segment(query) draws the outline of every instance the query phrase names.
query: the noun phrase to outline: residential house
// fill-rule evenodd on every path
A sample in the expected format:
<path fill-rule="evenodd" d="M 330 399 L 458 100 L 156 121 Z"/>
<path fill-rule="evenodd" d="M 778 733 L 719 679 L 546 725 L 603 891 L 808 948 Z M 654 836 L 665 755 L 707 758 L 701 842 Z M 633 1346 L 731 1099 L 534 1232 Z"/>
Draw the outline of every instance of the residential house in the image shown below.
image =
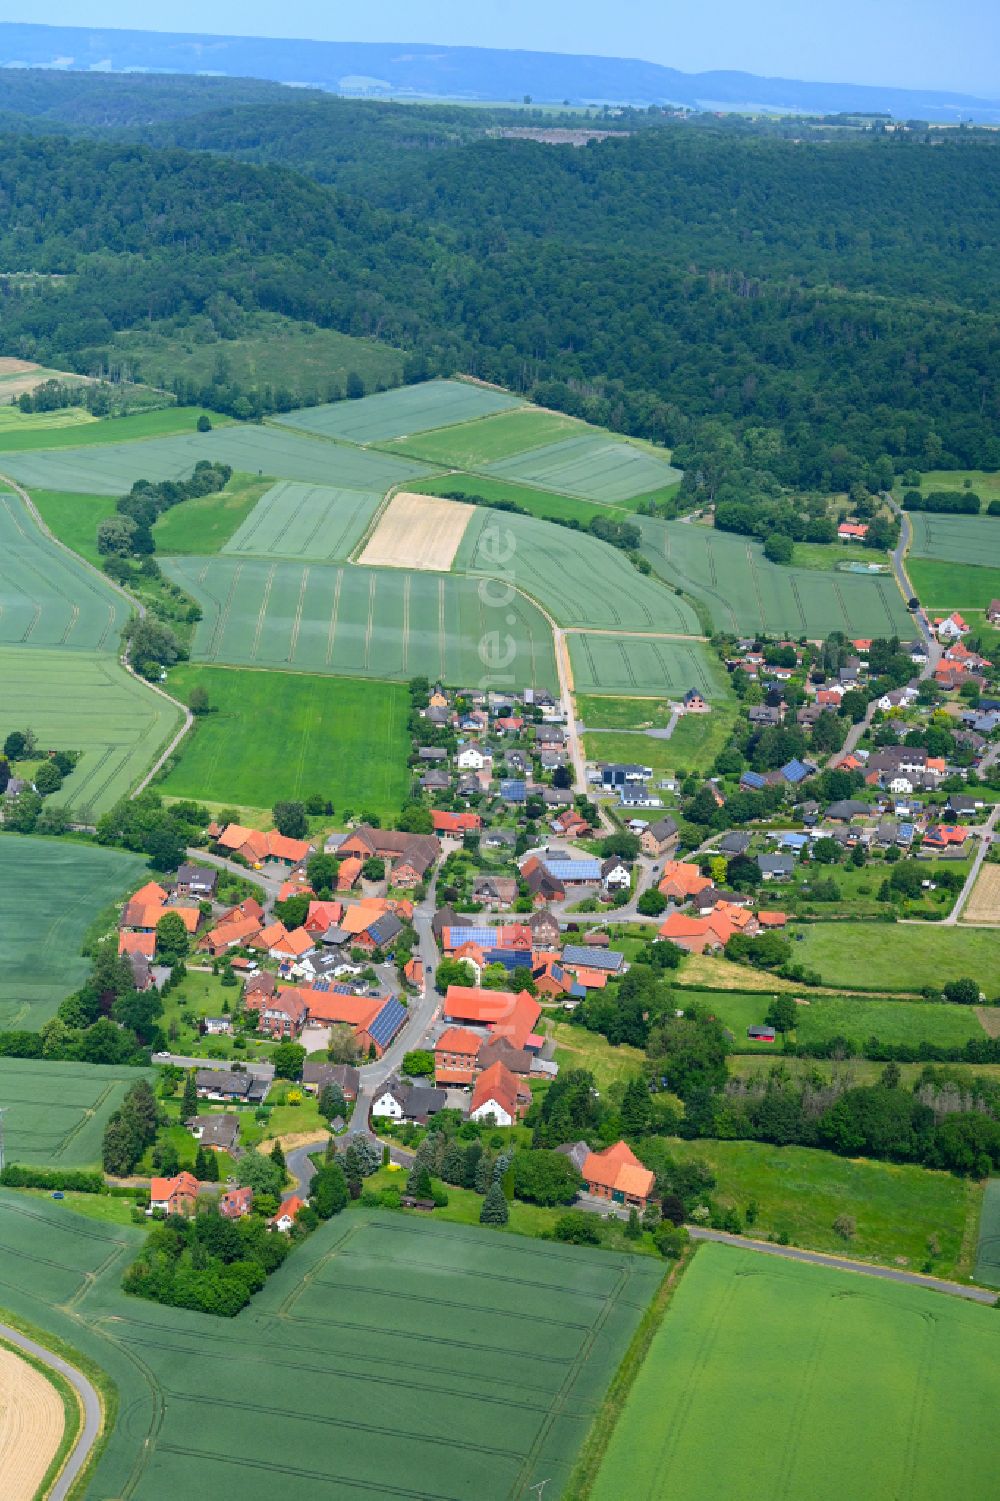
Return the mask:
<path fill-rule="evenodd" d="M 675 850 L 679 837 L 678 826 L 672 817 L 666 815 L 647 825 L 640 836 L 640 847 L 645 855 L 655 858 L 660 858 Z"/>
<path fill-rule="evenodd" d="M 527 1082 L 513 1074 L 502 1062 L 497 1061 L 481 1072 L 474 1084 L 469 1110 L 469 1119 L 477 1121 L 493 1121 L 497 1126 L 507 1127 L 513 1125 L 524 1113 L 531 1102 L 531 1090 Z"/>
<path fill-rule="evenodd" d="M 619 791 L 630 784 L 644 784 L 652 778 L 653 767 L 628 763 L 600 763 L 596 778 L 606 791 Z"/>
<path fill-rule="evenodd" d="M 205 1036 L 219 1036 L 230 1035 L 233 1029 L 231 1016 L 225 1015 L 214 1017 L 204 1016 L 199 1024 L 203 1027 Z"/>
<path fill-rule="evenodd" d="M 391 1080 L 376 1095 L 371 1108 L 372 1119 L 386 1119 L 424 1124 L 447 1104 L 447 1094 L 445 1090 L 423 1086 L 402 1085 L 398 1080 Z"/>
<path fill-rule="evenodd" d="M 492 764 L 492 756 L 488 749 L 483 748 L 473 743 L 461 746 L 455 758 L 458 769 L 464 771 L 482 771 Z"/>
<path fill-rule="evenodd" d="M 673 902 L 682 903 L 688 900 L 712 884 L 710 878 L 702 874 L 700 869 L 695 863 L 677 860 L 665 862 L 658 886 L 659 892 Z"/>
<path fill-rule="evenodd" d="M 573 968 L 580 967 L 600 971 L 613 976 L 623 975 L 628 969 L 624 954 L 611 948 L 588 944 L 583 946 L 568 943 L 563 950 L 561 958 L 564 967 Z"/>
<path fill-rule="evenodd" d="M 417 753 L 418 760 L 426 762 L 438 762 L 446 760 L 448 755 L 446 748 L 438 746 L 419 747 Z"/>
<path fill-rule="evenodd" d="M 494 828 L 486 829 L 481 837 L 481 849 L 496 849 L 513 850 L 516 843 L 516 834 L 514 829 Z"/>
<path fill-rule="evenodd" d="M 191 1117 L 184 1123 L 195 1139 L 201 1146 L 211 1150 L 231 1152 L 239 1138 L 239 1119 L 236 1115 L 224 1114 Z"/>
<path fill-rule="evenodd" d="M 275 831 L 262 832 L 231 823 L 222 832 L 217 841 L 218 848 L 225 854 L 238 854 L 251 866 L 260 867 L 266 860 L 292 869 L 302 865 L 316 846 L 308 841 L 291 839 Z"/>
<path fill-rule="evenodd" d="M 955 611 L 949 616 L 942 618 L 935 618 L 933 623 L 935 631 L 941 641 L 954 641 L 969 633 L 970 627 L 959 612 Z"/>
<path fill-rule="evenodd" d="M 148 1214 L 156 1212 L 189 1216 L 195 1212 L 199 1190 L 198 1180 L 188 1171 L 181 1171 L 172 1177 L 152 1177 L 150 1184 L 150 1198 Z"/>
<path fill-rule="evenodd" d="M 518 883 L 516 878 L 501 877 L 482 875 L 474 879 L 472 893 L 473 900 L 490 910 L 507 910 L 514 904 L 518 894 Z"/>
<path fill-rule="evenodd" d="M 461 840 L 466 833 L 478 833 L 482 826 L 482 819 L 478 814 L 471 812 L 451 812 L 440 810 L 431 810 L 431 818 L 435 833 L 441 837 Z"/>
<path fill-rule="evenodd" d="M 219 1214 L 228 1219 L 239 1219 L 245 1217 L 251 1213 L 253 1204 L 253 1189 L 249 1187 L 237 1187 L 222 1192 L 218 1201 Z"/>
<path fill-rule="evenodd" d="M 629 1208 L 635 1207 L 641 1214 L 646 1208 L 654 1192 L 655 1175 L 643 1165 L 623 1140 L 600 1152 L 590 1152 L 581 1169 L 585 1191 L 589 1194 Z"/>
<path fill-rule="evenodd" d="M 447 771 L 436 768 L 432 768 L 424 774 L 420 781 L 420 785 L 423 791 L 431 793 L 443 791 L 450 787 L 451 777 Z"/>
<path fill-rule="evenodd" d="M 1000 599 L 994 599 L 989 602 L 986 612 L 988 621 L 992 625 L 1000 625 Z"/>
<path fill-rule="evenodd" d="M 689 688 L 683 696 L 682 703 L 685 712 L 705 713 L 710 711 L 710 706 L 699 692 L 694 688 Z"/>
<path fill-rule="evenodd" d="M 283 1201 L 274 1217 L 268 1222 L 271 1229 L 287 1233 L 291 1231 L 299 1214 L 306 1206 L 305 1202 L 297 1195 L 292 1195 Z"/>
<path fill-rule="evenodd" d="M 838 539 L 849 543 L 861 541 L 866 537 L 869 529 L 867 524 L 849 521 L 844 521 L 838 527 L 837 531 Z"/>
<path fill-rule="evenodd" d="M 128 955 L 131 961 L 133 957 L 142 958 L 148 962 L 155 956 L 156 938 L 155 931 L 144 931 L 134 932 L 120 931 L 118 938 L 118 949 L 119 955 Z"/>
<path fill-rule="evenodd" d="M 535 910 L 525 921 L 531 933 L 532 945 L 535 949 L 557 949 L 561 941 L 561 933 L 558 920 L 553 913 L 545 909 Z"/>
<path fill-rule="evenodd" d="M 604 891 L 609 894 L 613 894 L 624 891 L 629 891 L 631 884 L 631 871 L 625 861 L 614 855 L 604 860 L 601 866 L 601 884 Z"/>
<path fill-rule="evenodd" d="M 178 867 L 174 890 L 179 896 L 192 897 L 198 900 L 209 900 L 213 898 L 217 887 L 218 874 L 216 870 L 185 863 Z"/>
<path fill-rule="evenodd" d="M 303 1063 L 302 1086 L 307 1093 L 319 1095 L 328 1084 L 339 1088 L 348 1102 L 356 1100 L 360 1082 L 360 1075 L 358 1069 L 350 1065 L 330 1063 L 308 1059 Z"/>
<path fill-rule="evenodd" d="M 560 838 L 575 839 L 587 837 L 592 831 L 591 827 L 585 818 L 574 809 L 569 808 L 555 816 L 551 822 L 551 828 Z"/>
<path fill-rule="evenodd" d="M 793 856 L 764 854 L 757 857 L 757 864 L 764 881 L 789 879 L 794 871 L 795 860 Z"/>
<path fill-rule="evenodd" d="M 449 1027 L 440 1036 L 434 1046 L 435 1068 L 435 1080 L 438 1086 L 471 1086 L 478 1072 L 477 1059 L 483 1039 L 480 1035 L 462 1027 Z"/>
<path fill-rule="evenodd" d="M 733 831 L 722 837 L 718 842 L 718 852 L 730 858 L 745 855 L 750 846 L 751 836 L 747 833 L 739 831 Z"/>
<path fill-rule="evenodd" d="M 241 1103 L 258 1103 L 263 1101 L 269 1089 L 269 1080 L 253 1074 L 219 1069 L 203 1069 L 196 1071 L 195 1077 L 197 1093 L 200 1098 Z"/>
<path fill-rule="evenodd" d="M 307 993 L 297 988 L 287 987 L 277 991 L 272 997 L 265 998 L 257 993 L 245 996 L 244 1002 L 246 1009 L 258 1011 L 258 1030 L 275 1040 L 294 1040 L 299 1036 L 308 1019 Z"/>

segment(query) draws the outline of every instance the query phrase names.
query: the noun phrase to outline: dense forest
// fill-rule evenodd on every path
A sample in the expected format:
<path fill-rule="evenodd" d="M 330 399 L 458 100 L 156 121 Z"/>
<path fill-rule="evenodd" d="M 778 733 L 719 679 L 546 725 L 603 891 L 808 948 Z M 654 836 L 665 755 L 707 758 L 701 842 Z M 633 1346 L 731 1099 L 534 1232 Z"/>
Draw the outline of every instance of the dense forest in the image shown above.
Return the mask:
<path fill-rule="evenodd" d="M 0 97 L 8 130 L 0 150 L 0 326 L 5 351 L 88 369 L 102 361 L 117 330 L 208 316 L 224 338 L 246 313 L 262 308 L 414 350 L 413 373 L 467 371 L 537 395 L 549 404 L 673 446 L 696 489 L 765 499 L 778 488 L 841 488 L 914 467 L 1000 467 L 998 296 L 1000 289 L 1000 144 L 984 131 L 796 139 L 748 129 L 634 128 L 580 149 L 489 137 L 490 112 L 343 101 L 246 81 L 226 91 L 218 80 L 101 80 L 27 74 Z M 73 116 L 74 139 L 51 134 Z M 38 271 L 55 281 L 2 275 Z"/>

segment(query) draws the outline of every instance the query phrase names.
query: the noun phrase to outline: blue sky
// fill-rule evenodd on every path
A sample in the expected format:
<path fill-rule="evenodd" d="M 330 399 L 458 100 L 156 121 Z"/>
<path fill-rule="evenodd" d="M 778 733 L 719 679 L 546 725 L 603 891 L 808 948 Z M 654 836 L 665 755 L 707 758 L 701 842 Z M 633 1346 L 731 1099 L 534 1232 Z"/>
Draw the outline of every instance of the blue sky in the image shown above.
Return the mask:
<path fill-rule="evenodd" d="M 132 0 L 0 0 L 0 20 L 339 40 L 423 42 L 641 57 L 689 71 L 723 68 L 802 79 L 945 88 L 1000 97 L 1000 0 L 753 0 L 715 0 L 697 5 L 688 0 L 481 0 L 368 0 L 362 5 L 338 5 L 335 0 L 256 0 L 149 0 L 139 9 Z"/>

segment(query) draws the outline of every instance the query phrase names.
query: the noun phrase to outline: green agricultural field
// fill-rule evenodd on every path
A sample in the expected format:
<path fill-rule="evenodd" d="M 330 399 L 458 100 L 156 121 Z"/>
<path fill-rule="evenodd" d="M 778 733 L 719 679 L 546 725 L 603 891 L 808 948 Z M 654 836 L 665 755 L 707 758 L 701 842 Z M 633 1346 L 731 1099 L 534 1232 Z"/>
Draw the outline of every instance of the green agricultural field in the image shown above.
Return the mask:
<path fill-rule="evenodd" d="M 876 926 L 845 922 L 818 922 L 793 929 L 803 940 L 794 945 L 796 962 L 819 972 L 825 985 L 864 985 L 869 988 L 890 991 L 918 991 L 925 985 L 941 986 L 949 980 L 966 975 L 978 981 L 990 998 L 1000 995 L 1000 932 L 946 927 L 936 924 L 880 924 Z"/>
<path fill-rule="evenodd" d="M 245 389 L 270 387 L 292 393 L 295 399 L 326 399 L 334 383 L 343 390 L 348 372 L 355 371 L 369 388 L 401 380 L 404 354 L 384 344 L 354 337 L 272 313 L 241 313 L 241 333 L 237 338 L 220 340 L 209 319 L 196 319 L 175 333 L 143 328 L 115 333 L 110 347 L 134 365 L 134 374 L 161 387 L 179 379 L 207 385 L 220 373 L 223 384 L 232 383 Z"/>
<path fill-rule="evenodd" d="M 134 1501 L 167 1501 L 204 1494 L 247 1501 L 364 1495 L 433 1496 L 506 1501 L 548 1478 L 550 1495 L 561 1494 L 592 1418 L 664 1271 L 652 1258 L 564 1246 L 354 1207 L 320 1229 L 289 1258 L 246 1312 L 230 1321 L 125 1297 L 119 1279 L 142 1241 L 141 1230 L 86 1219 L 49 1200 L 3 1192 L 0 1235 L 4 1306 L 96 1360 L 126 1398 L 90 1485 L 94 1497 L 129 1496 Z"/>
<path fill-rule="evenodd" d="M 976 1280 L 989 1286 L 1000 1287 L 1000 1179 L 993 1178 L 987 1183 L 984 1195 L 980 1221 L 975 1268 Z"/>
<path fill-rule="evenodd" d="M 457 469 L 478 470 L 489 464 L 551 444 L 575 433 L 594 432 L 586 424 L 562 414 L 531 408 L 519 408 L 415 437 L 399 439 L 386 446 L 391 452 L 403 452 L 435 465 Z"/>
<path fill-rule="evenodd" d="M 568 638 L 575 687 L 586 694 L 655 694 L 680 699 L 689 688 L 695 688 L 708 700 L 729 696 L 717 660 L 706 643 L 651 636 L 574 632 Z"/>
<path fill-rule="evenodd" d="M 152 1071 L 136 1068 L 0 1057 L 0 1105 L 4 1110 L 6 1162 L 24 1165 L 75 1168 L 91 1168 L 100 1166 L 102 1137 L 108 1117 L 120 1104 L 127 1089 L 137 1078 L 152 1078 Z"/>
<path fill-rule="evenodd" d="M 453 494 L 479 497 L 488 502 L 510 501 L 532 515 L 544 520 L 575 520 L 584 526 L 597 517 L 607 518 L 610 512 L 618 519 L 630 519 L 630 514 L 626 509 L 579 499 L 467 472 L 450 472 L 427 479 L 408 482 L 407 487 L 410 491 L 439 495 L 446 498 Z"/>
<path fill-rule="evenodd" d="M 994 598 L 1000 597 L 1000 567 L 972 566 L 908 557 L 906 564 L 907 573 L 919 600 L 926 609 L 933 612 L 985 609 Z"/>
<path fill-rule="evenodd" d="M 357 444 L 373 444 L 449 426 L 522 406 L 524 400 L 503 392 L 459 381 L 435 380 L 363 398 L 289 412 L 273 419 L 284 426 L 328 438 L 334 438 Z"/>
<path fill-rule="evenodd" d="M 18 495 L 0 494 L 0 644 L 90 652 L 116 652 L 121 632 L 131 612 L 127 601 L 102 578 L 67 554 L 43 533 Z"/>
<path fill-rule="evenodd" d="M 717 629 L 739 633 L 759 631 L 821 637 L 833 630 L 844 630 L 850 637 L 912 633 L 912 625 L 899 589 L 891 576 L 863 576 L 772 565 L 764 558 L 761 544 L 750 538 L 687 523 L 642 518 L 643 551 L 659 576 L 697 599 L 707 608 Z"/>
<path fill-rule="evenodd" d="M 913 538 L 908 556 L 912 559 L 921 558 L 979 567 L 1000 559 L 1000 518 L 951 515 L 922 512 L 908 513 L 913 530 Z"/>
<path fill-rule="evenodd" d="M 670 465 L 667 453 L 613 438 L 598 431 L 587 431 L 583 435 L 572 437 L 485 466 L 489 474 L 592 500 L 614 503 L 637 498 L 673 485 L 681 479 L 681 473 Z"/>
<path fill-rule="evenodd" d="M 0 1030 L 37 1029 L 54 1014 L 59 1003 L 85 980 L 91 964 L 79 953 L 88 927 L 104 907 L 121 898 L 142 881 L 143 858 L 76 842 L 4 834 L 0 839 L 0 1023 Z"/>
<path fill-rule="evenodd" d="M 397 680 L 421 674 L 453 684 L 470 684 L 486 679 L 497 687 L 557 686 L 551 630 L 537 608 L 519 595 L 495 608 L 474 579 L 418 572 L 240 558 L 222 555 L 211 559 L 167 559 L 162 565 L 168 576 L 199 601 L 205 615 L 195 632 L 193 659 L 199 661 Z"/>
<path fill-rule="evenodd" d="M 381 491 L 342 490 L 285 481 L 269 489 L 222 550 L 234 554 L 292 558 L 321 562 L 346 561 L 367 530 L 383 498 Z"/>
<path fill-rule="evenodd" d="M 6 464 L 6 456 L 37 450 L 75 450 L 84 446 L 116 445 L 127 441 L 156 439 L 168 436 L 194 433 L 198 419 L 203 413 L 201 408 L 172 406 L 79 424 L 27 428 L 9 427 L 0 431 L 0 451 Z M 227 426 L 232 419 L 214 413 L 210 419 L 214 427 Z M 74 488 L 56 483 L 49 488 Z"/>
<path fill-rule="evenodd" d="M 453 570 L 501 577 L 538 601 L 560 625 L 698 635 L 697 622 L 687 605 L 655 579 L 639 574 L 623 552 L 588 534 L 550 525 L 533 517 L 504 514 L 481 508 L 471 518 L 455 557 Z"/>
<path fill-rule="evenodd" d="M 406 799 L 411 775 L 407 765 L 410 743 L 406 728 L 410 700 L 402 685 L 292 673 L 260 672 L 183 665 L 171 672 L 170 690 L 184 702 L 195 686 L 205 687 L 213 712 L 198 719 L 195 728 L 185 739 L 171 771 L 156 789 L 168 796 L 202 798 L 218 803 L 269 808 L 280 799 L 299 799 L 317 791 L 333 801 L 338 816 L 347 808 L 372 810 L 389 822 Z"/>
<path fill-rule="evenodd" d="M 3 469 L 28 488 L 121 496 L 138 480 L 188 479 L 197 460 L 224 462 L 241 473 L 302 481 L 341 488 L 384 491 L 391 486 L 428 473 L 428 467 L 411 460 L 326 441 L 276 425 L 236 424 L 206 433 L 193 432 L 132 443 L 107 443 L 86 448 L 62 446 L 58 451 L 11 454 L 3 459 Z"/>
<path fill-rule="evenodd" d="M 795 993 L 809 1004 L 798 1006 L 795 1041 L 807 1046 L 821 1045 L 842 1036 L 861 1048 L 872 1036 L 889 1046 L 918 1046 L 923 1042 L 945 1047 L 960 1047 L 968 1040 L 985 1036 L 975 1008 L 913 1001 L 816 995 L 806 990 Z M 765 993 L 704 993 L 684 991 L 683 998 L 713 1014 L 732 1032 L 736 1052 L 759 1052 L 778 1057 L 781 1053 L 780 1039 L 770 1044 L 751 1041 L 747 1036 L 748 1026 L 762 1024 L 772 997 Z"/>
<path fill-rule="evenodd" d="M 114 656 L 63 650 L 26 650 L 20 646 L 0 647 L 0 741 L 13 729 L 33 728 L 42 746 L 80 751 L 82 757 L 53 800 L 72 809 L 83 821 L 91 821 L 132 789 L 182 723 L 180 711 L 142 682 L 126 673 Z"/>
<path fill-rule="evenodd" d="M 590 1495 L 593 1501 L 619 1501 L 627 1495 L 658 1501 L 696 1492 L 705 1501 L 751 1501 L 780 1496 L 825 1501 L 870 1497 L 931 1501 L 952 1491 L 957 1475 L 967 1501 L 990 1501 L 996 1492 L 994 1416 L 1000 1390 L 992 1310 L 912 1288 L 716 1245 L 705 1245 L 686 1271 L 624 1405 Z"/>

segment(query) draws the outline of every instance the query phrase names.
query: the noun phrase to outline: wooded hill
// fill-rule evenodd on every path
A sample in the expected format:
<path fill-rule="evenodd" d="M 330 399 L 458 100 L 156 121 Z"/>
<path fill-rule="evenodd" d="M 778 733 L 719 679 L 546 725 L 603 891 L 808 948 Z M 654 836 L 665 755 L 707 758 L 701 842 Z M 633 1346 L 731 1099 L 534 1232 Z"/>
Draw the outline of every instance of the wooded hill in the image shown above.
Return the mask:
<path fill-rule="evenodd" d="M 58 88 L 80 95 L 80 76 L 19 85 L 35 119 L 4 137 L 0 157 L 0 269 L 69 274 L 67 282 L 4 281 L 0 307 L 5 351 L 88 369 L 122 328 L 207 315 L 225 337 L 246 311 L 265 309 L 412 349 L 411 373 L 468 371 L 610 426 L 671 444 L 682 466 L 736 474 L 748 498 L 783 486 L 841 488 L 891 466 L 992 468 L 999 465 L 1000 143 L 984 132 L 803 141 L 666 124 L 577 149 L 482 136 L 490 117 L 446 107 L 434 110 L 274 93 L 271 85 L 241 84 L 234 98 L 205 89 L 206 110 L 193 108 L 203 80 L 154 78 L 142 121 L 124 142 L 121 80 L 86 79 L 87 140 L 36 133 L 58 126 Z M 97 139 L 103 86 L 112 123 Z M 132 120 L 142 80 L 129 79 Z"/>

